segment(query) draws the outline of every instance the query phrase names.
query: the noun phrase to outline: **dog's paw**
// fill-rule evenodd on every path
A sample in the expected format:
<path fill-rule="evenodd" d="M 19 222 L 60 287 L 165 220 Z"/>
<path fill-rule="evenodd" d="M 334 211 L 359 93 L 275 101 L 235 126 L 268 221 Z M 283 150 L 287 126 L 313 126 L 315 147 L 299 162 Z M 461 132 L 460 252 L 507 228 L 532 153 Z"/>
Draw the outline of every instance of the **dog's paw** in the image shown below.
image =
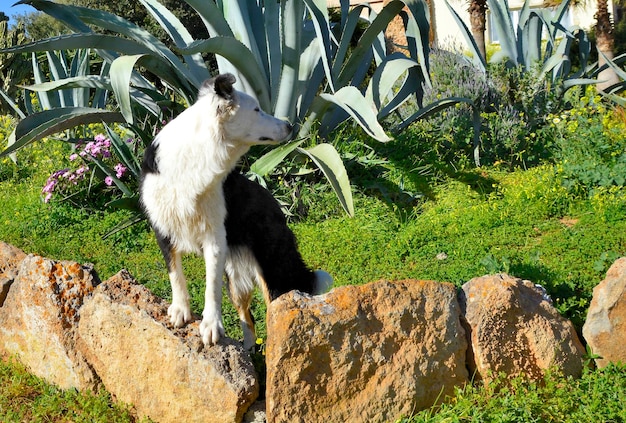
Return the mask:
<path fill-rule="evenodd" d="M 217 318 L 203 318 L 203 319 L 200 325 L 200 333 L 202 340 L 205 345 L 216 345 L 219 339 L 225 335 L 225 331 L 221 319 Z"/>
<path fill-rule="evenodd" d="M 191 310 L 188 304 L 178 304 L 172 303 L 168 309 L 168 315 L 170 319 L 170 323 L 175 327 L 180 328 L 186 323 L 191 321 L 192 317 Z"/>

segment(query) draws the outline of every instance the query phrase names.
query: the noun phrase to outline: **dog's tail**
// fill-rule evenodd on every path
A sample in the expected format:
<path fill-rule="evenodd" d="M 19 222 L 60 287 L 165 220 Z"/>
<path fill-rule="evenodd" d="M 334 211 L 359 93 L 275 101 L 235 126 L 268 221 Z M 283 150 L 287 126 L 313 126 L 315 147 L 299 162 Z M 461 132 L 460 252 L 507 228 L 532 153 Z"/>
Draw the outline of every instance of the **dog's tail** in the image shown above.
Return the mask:
<path fill-rule="evenodd" d="M 318 295 L 323 294 L 331 289 L 334 282 L 332 276 L 328 273 L 322 270 L 317 270 L 314 272 L 315 276 L 315 281 L 313 290 L 312 295 Z"/>

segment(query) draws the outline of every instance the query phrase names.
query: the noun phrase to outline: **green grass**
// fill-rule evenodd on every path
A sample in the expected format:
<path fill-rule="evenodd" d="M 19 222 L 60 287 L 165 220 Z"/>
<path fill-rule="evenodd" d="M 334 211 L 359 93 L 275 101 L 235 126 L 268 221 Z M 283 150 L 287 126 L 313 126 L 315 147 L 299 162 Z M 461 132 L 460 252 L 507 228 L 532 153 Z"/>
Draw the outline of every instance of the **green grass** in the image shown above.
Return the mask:
<path fill-rule="evenodd" d="M 439 407 L 423 411 L 408 419 L 403 420 L 399 423 L 434 423 L 473 422 L 477 423 L 494 422 L 504 423 L 533 422 L 584 423 L 590 422 L 605 423 L 626 422 L 626 407 L 623 401 L 626 395 L 626 368 L 612 365 L 602 370 L 586 371 L 580 379 L 566 379 L 556 375 L 549 375 L 540 383 L 529 383 L 521 379 L 516 379 L 505 384 L 500 381 L 489 386 L 477 388 L 471 385 L 457 390 L 456 396 Z"/>
<path fill-rule="evenodd" d="M 130 407 L 113 402 L 109 394 L 105 392 L 98 394 L 79 392 L 73 389 L 67 390 L 61 390 L 29 374 L 21 364 L 14 362 L 5 363 L 0 360 L 0 421 L 5 423 L 22 422 L 57 422 L 92 423 L 96 422 L 109 423 L 122 423 L 139 421 L 131 411 Z"/>
<path fill-rule="evenodd" d="M 376 160 L 347 163 L 355 190 L 356 215 L 352 219 L 343 215 L 332 193 L 317 186 L 303 187 L 310 208 L 307 217 L 291 224 L 307 264 L 330 271 L 338 285 L 362 284 L 381 279 L 428 279 L 451 282 L 459 286 L 473 278 L 500 270 L 545 286 L 561 313 L 572 320 L 580 333 L 593 288 L 602 278 L 615 257 L 626 255 L 626 188 L 597 189 L 591 197 L 575 197 L 563 188 L 553 166 L 548 165 L 526 171 L 503 171 L 497 168 L 452 172 L 423 168 L 415 145 L 403 155 L 400 144 L 377 147 Z M 152 234 L 144 223 L 102 240 L 103 235 L 127 216 L 124 211 L 108 212 L 78 210 L 65 203 L 42 204 L 40 192 L 52 164 L 0 181 L 0 239 L 26 251 L 55 259 L 93 263 L 103 281 L 124 268 L 158 295 L 169 299 L 170 289 L 164 264 Z M 466 388 L 441 408 L 421 412 L 407 422 L 495 421 L 527 422 L 542 421 L 624 421 L 625 368 L 613 367 L 604 371 L 591 371 L 575 382 L 552 375 L 542 387 L 518 382 L 511 388 Z M 27 374 L 18 364 L 0 365 L 0 421 L 134 421 L 129 409 L 113 405 L 108 395 L 87 395 L 56 389 Z M 201 259 L 190 256 L 184 260 L 194 311 L 200 313 L 203 303 L 204 268 Z M 225 323 L 229 337 L 241 338 L 237 317 L 229 302 L 225 301 Z M 260 295 L 254 310 L 260 336 L 265 337 L 264 308 Z"/>

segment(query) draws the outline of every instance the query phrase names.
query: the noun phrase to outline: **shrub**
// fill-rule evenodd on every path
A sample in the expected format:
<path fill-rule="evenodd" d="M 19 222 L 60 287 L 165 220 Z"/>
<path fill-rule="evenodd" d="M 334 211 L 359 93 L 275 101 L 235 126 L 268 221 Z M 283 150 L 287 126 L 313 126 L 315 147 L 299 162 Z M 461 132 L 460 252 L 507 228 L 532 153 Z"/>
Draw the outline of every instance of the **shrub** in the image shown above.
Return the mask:
<path fill-rule="evenodd" d="M 545 137 L 552 138 L 556 148 L 557 172 L 562 179 L 565 187 L 574 194 L 593 196 L 597 189 L 623 186 L 626 181 L 626 124 L 624 108 L 616 107 L 610 110 L 603 102 L 600 96 L 596 95 L 593 88 L 588 88 L 582 96 L 579 89 L 572 98 L 573 108 L 557 114 L 548 114 L 547 119 L 550 124 L 541 132 Z"/>
<path fill-rule="evenodd" d="M 68 158 L 68 166 L 53 172 L 48 178 L 42 190 L 43 199 L 46 204 L 55 196 L 60 197 L 65 200 L 70 200 L 75 204 L 85 207 L 91 204 L 99 208 L 112 199 L 123 194 L 114 181 L 127 181 L 131 173 L 126 165 L 115 158 L 111 140 L 102 134 L 98 134 L 91 140 L 78 140 L 71 154 Z M 128 138 L 127 143 L 133 143 L 134 139 Z M 104 172 L 103 168 L 109 170 Z"/>

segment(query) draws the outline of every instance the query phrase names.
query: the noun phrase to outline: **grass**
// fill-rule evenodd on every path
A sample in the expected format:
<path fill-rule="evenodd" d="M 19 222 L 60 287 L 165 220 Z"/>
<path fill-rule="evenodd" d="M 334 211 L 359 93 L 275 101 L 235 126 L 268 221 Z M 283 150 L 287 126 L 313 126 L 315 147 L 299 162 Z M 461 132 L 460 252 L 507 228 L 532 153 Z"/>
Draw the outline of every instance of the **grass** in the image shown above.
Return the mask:
<path fill-rule="evenodd" d="M 68 390 L 61 390 L 29 374 L 21 364 L 14 362 L 5 363 L 0 360 L 0 418 L 2 422 L 10 423 L 15 422 L 72 422 L 76 423 L 109 422 L 134 422 L 138 421 L 129 407 L 121 404 L 114 403 L 108 393 L 102 392 L 98 394 L 88 393 L 82 393 L 72 389 Z"/>
<path fill-rule="evenodd" d="M 356 142 L 351 151 L 358 159 L 347 161 L 355 192 L 356 214 L 352 219 L 343 215 L 332 193 L 318 186 L 304 187 L 303 195 L 311 206 L 307 218 L 291 223 L 306 263 L 315 268 L 324 268 L 334 276 L 337 285 L 361 284 L 380 279 L 429 279 L 461 285 L 472 278 L 501 270 L 545 286 L 561 313 L 572 320 L 580 333 L 593 288 L 602 279 L 613 259 L 626 254 L 626 188 L 597 189 L 591 196 L 574 196 L 563 187 L 552 164 L 523 171 L 505 171 L 496 167 L 477 170 L 446 172 L 423 164 L 418 146 L 402 147 L 401 140 L 374 148 Z M 168 298 L 170 294 L 166 271 L 153 235 L 143 223 L 103 240 L 102 236 L 127 216 L 123 211 L 107 212 L 79 210 L 65 203 L 42 204 L 39 192 L 54 164 L 38 162 L 39 168 L 3 178 L 0 183 L 0 239 L 26 251 L 57 259 L 93 263 L 103 281 L 124 267 L 157 295 Z M 549 421 L 624 421 L 626 368 L 614 366 L 602 371 L 587 371 L 581 380 L 571 381 L 552 374 L 541 386 L 516 381 L 511 387 L 494 385 L 487 388 L 465 387 L 443 406 L 416 414 L 405 422 L 503 421 L 520 422 Z M 59 390 L 26 373 L 25 369 L 14 363 L 0 364 L 0 421 L 112 421 L 127 422 L 136 419 L 128 408 L 114 404 L 106 393 L 95 395 Z M 199 258 L 188 256 L 184 262 L 195 313 L 202 310 L 203 264 Z M 225 323 L 229 337 L 242 338 L 236 315 L 228 300 L 224 302 Z M 254 312 L 261 338 L 265 336 L 264 309 L 260 295 Z M 367 151 L 375 151 L 369 160 L 362 159 Z"/>

